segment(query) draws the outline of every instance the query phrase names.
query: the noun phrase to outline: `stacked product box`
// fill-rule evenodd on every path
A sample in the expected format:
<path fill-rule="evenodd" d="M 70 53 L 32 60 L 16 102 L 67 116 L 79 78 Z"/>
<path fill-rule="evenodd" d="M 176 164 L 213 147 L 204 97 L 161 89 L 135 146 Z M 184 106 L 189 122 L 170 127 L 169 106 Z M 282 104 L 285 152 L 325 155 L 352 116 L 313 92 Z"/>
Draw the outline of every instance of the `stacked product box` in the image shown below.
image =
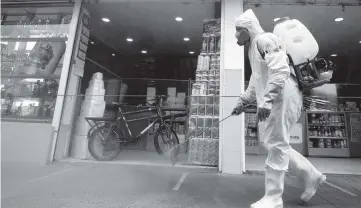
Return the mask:
<path fill-rule="evenodd" d="M 204 20 L 203 39 L 201 49 L 201 53 L 198 58 L 195 84 L 192 85 L 192 93 L 190 103 L 190 116 L 188 122 L 188 138 L 190 138 L 188 145 L 188 163 L 195 165 L 218 166 L 219 157 L 218 153 L 219 141 L 219 106 L 220 84 L 220 19 Z"/>
<path fill-rule="evenodd" d="M 258 146 L 257 129 L 256 114 L 254 113 L 246 113 L 245 116 L 245 143 L 246 147 L 256 147 Z"/>

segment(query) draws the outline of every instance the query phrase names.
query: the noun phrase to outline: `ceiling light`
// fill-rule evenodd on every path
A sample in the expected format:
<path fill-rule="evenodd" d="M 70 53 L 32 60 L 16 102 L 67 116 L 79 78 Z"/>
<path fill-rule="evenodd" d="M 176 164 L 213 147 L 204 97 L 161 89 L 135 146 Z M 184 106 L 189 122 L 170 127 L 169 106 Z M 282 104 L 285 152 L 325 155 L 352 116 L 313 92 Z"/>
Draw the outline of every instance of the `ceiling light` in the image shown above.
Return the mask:
<path fill-rule="evenodd" d="M 274 21 L 275 22 L 281 19 L 282 18 L 275 18 Z"/>
<path fill-rule="evenodd" d="M 336 54 L 331 54 L 332 57 L 336 57 L 338 55 Z"/>
<path fill-rule="evenodd" d="M 115 56 L 114 52 L 112 55 L 113 56 Z"/>
<path fill-rule="evenodd" d="M 110 19 L 106 17 L 104 17 L 103 16 L 102 21 L 107 23 L 110 22 Z"/>
<path fill-rule="evenodd" d="M 146 50 L 142 50 L 141 53 L 143 54 L 147 54 L 147 51 Z"/>
<path fill-rule="evenodd" d="M 340 17 L 341 18 L 337 18 L 336 17 L 335 22 L 339 22 L 344 20 L 344 19 Z"/>
<path fill-rule="evenodd" d="M 194 54 L 194 52 L 192 51 L 190 51 L 189 54 Z"/>
<path fill-rule="evenodd" d="M 183 21 L 183 18 L 181 17 L 176 17 L 175 20 L 179 22 Z"/>
<path fill-rule="evenodd" d="M 185 37 L 184 40 L 184 41 L 188 42 L 186 41 L 190 41 L 191 40 L 187 37 Z"/>
<path fill-rule="evenodd" d="M 94 44 L 94 42 L 92 41 L 89 43 Z"/>
<path fill-rule="evenodd" d="M 133 42 L 133 40 L 134 39 L 130 38 L 125 39 L 129 42 Z"/>
<path fill-rule="evenodd" d="M 361 44 L 361 41 L 358 42 Z"/>

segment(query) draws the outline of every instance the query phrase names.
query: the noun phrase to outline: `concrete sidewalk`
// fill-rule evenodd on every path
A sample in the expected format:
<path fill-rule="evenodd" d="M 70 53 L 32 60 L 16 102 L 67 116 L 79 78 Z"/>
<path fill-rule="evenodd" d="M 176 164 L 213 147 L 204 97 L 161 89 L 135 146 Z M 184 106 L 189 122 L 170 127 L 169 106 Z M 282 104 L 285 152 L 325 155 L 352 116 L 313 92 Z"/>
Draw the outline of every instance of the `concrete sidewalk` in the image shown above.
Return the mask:
<path fill-rule="evenodd" d="M 222 208 L 248 208 L 251 203 L 259 199 L 264 194 L 264 176 L 255 174 L 251 175 L 234 176 L 221 174 L 205 169 L 125 165 L 93 163 L 63 163 L 40 167 L 20 167 L 2 166 L 2 207 L 11 208 L 27 208 L 31 207 L 42 208 L 145 208 Z M 285 208 L 306 207 L 319 207 L 326 208 L 330 207 L 353 208 L 361 207 L 361 177 L 353 176 L 329 176 L 328 181 L 338 189 L 327 185 L 321 187 L 317 195 L 306 205 L 300 204 L 299 196 L 302 190 L 298 188 L 295 178 L 287 176 L 284 196 Z"/>

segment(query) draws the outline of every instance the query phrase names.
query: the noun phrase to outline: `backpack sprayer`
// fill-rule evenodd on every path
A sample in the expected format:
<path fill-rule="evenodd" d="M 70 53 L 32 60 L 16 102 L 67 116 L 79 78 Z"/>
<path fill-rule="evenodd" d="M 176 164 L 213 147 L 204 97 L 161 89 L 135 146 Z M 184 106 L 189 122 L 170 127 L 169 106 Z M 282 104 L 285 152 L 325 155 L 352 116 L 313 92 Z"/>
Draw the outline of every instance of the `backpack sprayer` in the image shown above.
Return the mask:
<path fill-rule="evenodd" d="M 299 86 L 299 89 L 304 92 L 323 85 L 329 83 L 335 70 L 335 65 L 331 62 L 324 59 L 316 58 L 319 51 L 318 43 L 306 26 L 296 19 L 291 19 L 288 17 L 283 17 L 275 23 L 273 34 L 277 36 L 285 43 L 286 51 L 289 61 L 289 63 L 293 68 L 296 73 L 291 75 L 296 78 Z M 260 51 L 263 58 L 267 51 Z"/>
<path fill-rule="evenodd" d="M 169 150 L 172 163 L 173 167 L 174 166 L 177 160 L 177 158 L 179 151 L 180 146 L 185 144 L 190 140 L 197 137 L 198 136 L 204 133 L 205 130 L 202 131 L 192 137 L 190 137 L 184 141 L 184 142 L 180 144 L 176 144 L 174 147 Z M 254 109 L 247 108 L 248 107 L 253 106 L 255 105 L 246 105 L 241 111 L 241 113 L 254 113 L 257 111 Z M 224 118 L 217 123 L 211 126 L 211 127 L 215 127 L 219 125 L 219 124 L 233 116 L 235 115 L 233 114 L 230 115 Z M 192 131 L 187 134 L 189 135 L 195 131 Z"/>

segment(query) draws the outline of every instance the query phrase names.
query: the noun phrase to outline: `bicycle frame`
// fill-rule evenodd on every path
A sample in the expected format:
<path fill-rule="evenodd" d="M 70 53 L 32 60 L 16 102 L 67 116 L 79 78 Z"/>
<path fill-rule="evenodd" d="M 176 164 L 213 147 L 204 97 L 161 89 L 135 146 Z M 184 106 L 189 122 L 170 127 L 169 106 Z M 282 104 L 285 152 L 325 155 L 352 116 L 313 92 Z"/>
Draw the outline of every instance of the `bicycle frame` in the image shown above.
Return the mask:
<path fill-rule="evenodd" d="M 185 111 L 178 109 L 173 109 L 169 108 L 169 109 L 162 108 L 162 103 L 163 99 L 161 96 L 160 101 L 156 102 L 156 106 L 152 106 L 147 108 L 148 109 L 139 110 L 128 112 L 123 113 L 122 109 L 120 105 L 118 106 L 118 110 L 120 114 L 115 121 L 110 118 L 106 118 L 98 117 L 100 118 L 90 117 L 85 118 L 91 127 L 87 134 L 89 138 L 94 129 L 98 128 L 102 125 L 109 123 L 111 123 L 111 129 L 116 130 L 118 129 L 125 130 L 125 132 L 122 132 L 127 139 L 126 143 L 131 142 L 138 142 L 156 123 L 160 123 L 164 126 L 168 128 L 172 125 L 172 118 L 183 117 L 187 116 L 187 113 L 181 113 L 170 115 L 164 116 L 162 115 L 164 111 Z M 143 120 L 149 120 L 151 119 L 154 121 L 150 124 L 137 135 L 133 136 L 131 132 L 128 124 Z M 156 115 L 141 118 L 133 119 L 126 119 L 125 116 L 135 114 L 144 113 L 147 112 L 156 112 Z M 166 122 L 170 120 L 170 126 Z M 117 128 L 119 124 L 122 125 L 120 128 Z M 94 125 L 89 121 L 93 121 L 95 125 Z"/>
<path fill-rule="evenodd" d="M 123 113 L 121 107 L 119 107 L 119 111 L 120 115 L 117 119 L 114 125 L 115 127 L 121 124 L 123 125 L 121 129 L 125 129 L 126 137 L 133 141 L 137 142 L 143 136 L 157 123 L 161 123 L 161 125 L 166 127 L 169 128 L 169 125 L 164 121 L 172 119 L 173 118 L 179 117 L 183 117 L 187 115 L 186 113 L 180 113 L 172 115 L 163 116 L 162 113 L 165 109 L 163 109 L 159 106 L 157 104 L 157 106 L 142 110 L 127 112 Z M 154 121 L 141 131 L 138 135 L 134 136 L 133 136 L 131 132 L 128 124 L 136 122 L 142 120 L 154 120 Z M 157 115 L 140 118 L 127 120 L 124 116 L 148 112 L 153 112 L 156 111 Z"/>
<path fill-rule="evenodd" d="M 157 107 L 151 107 L 147 109 L 129 112 L 123 113 L 123 112 L 120 106 L 119 109 L 120 116 L 117 119 L 115 126 L 119 126 L 117 125 L 122 124 L 121 129 L 123 129 L 127 132 L 124 132 L 126 137 L 132 139 L 130 140 L 135 140 L 141 137 L 153 126 L 162 119 L 160 119 L 159 111 Z M 138 136 L 133 137 L 132 132 L 131 132 L 128 124 L 144 120 L 148 120 L 151 119 L 155 119 L 153 122 L 140 132 Z M 144 117 L 143 118 L 131 119 L 127 120 L 125 117 L 125 116 L 148 112 L 155 112 L 153 111 L 157 111 L 157 115 Z"/>

